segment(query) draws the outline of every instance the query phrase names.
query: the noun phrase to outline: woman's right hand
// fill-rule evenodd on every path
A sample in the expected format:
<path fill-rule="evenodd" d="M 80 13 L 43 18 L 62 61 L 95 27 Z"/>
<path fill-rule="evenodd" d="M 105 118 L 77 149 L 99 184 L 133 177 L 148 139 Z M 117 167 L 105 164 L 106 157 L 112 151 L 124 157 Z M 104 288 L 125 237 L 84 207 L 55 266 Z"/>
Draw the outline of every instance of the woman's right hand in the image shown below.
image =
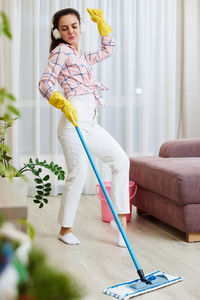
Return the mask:
<path fill-rule="evenodd" d="M 55 91 L 51 96 L 49 99 L 49 103 L 53 106 L 61 110 L 65 115 L 70 122 L 76 127 L 78 126 L 78 123 L 75 121 L 78 121 L 76 113 L 76 109 L 75 108 L 65 97 L 61 95 L 59 91 Z"/>

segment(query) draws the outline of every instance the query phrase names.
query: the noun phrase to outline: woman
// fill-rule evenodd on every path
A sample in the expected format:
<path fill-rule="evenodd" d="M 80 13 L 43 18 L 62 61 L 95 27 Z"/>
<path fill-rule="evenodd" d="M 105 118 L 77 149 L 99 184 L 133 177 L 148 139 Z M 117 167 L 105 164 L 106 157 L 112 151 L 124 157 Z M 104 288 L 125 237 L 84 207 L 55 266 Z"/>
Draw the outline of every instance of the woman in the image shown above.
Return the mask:
<path fill-rule="evenodd" d="M 59 212 L 58 221 L 61 226 L 59 239 L 68 244 L 79 244 L 80 242 L 72 232 L 72 230 L 77 208 L 83 187 L 86 179 L 87 171 L 87 158 L 74 126 L 79 126 L 86 141 L 88 147 L 91 152 L 108 164 L 112 172 L 112 182 L 111 186 L 112 194 L 112 199 L 123 227 L 126 231 L 126 214 L 130 212 L 129 201 L 129 160 L 125 153 L 115 140 L 101 127 L 97 124 L 97 103 L 103 106 L 103 99 L 97 94 L 97 89 L 106 89 L 103 84 L 96 81 L 92 69 L 92 65 L 108 57 L 113 53 L 113 49 L 115 45 L 113 40 L 108 34 L 113 30 L 104 20 L 102 9 L 88 9 L 91 19 L 96 22 L 101 36 L 101 49 L 93 52 L 87 52 L 79 51 L 78 47 L 81 30 L 81 24 L 79 12 L 70 8 L 57 11 L 53 17 L 53 27 L 51 33 L 51 39 L 50 54 L 48 60 L 48 64 L 39 83 L 39 88 L 42 95 L 48 99 L 49 103 L 63 112 L 58 127 L 58 137 L 62 146 L 65 157 L 68 172 L 67 173 L 66 183 Z M 124 247 L 126 246 L 116 224 L 112 223 L 112 227 L 116 229 L 118 233 L 118 245 Z M 57 80 L 64 91 L 64 97 L 54 88 Z"/>

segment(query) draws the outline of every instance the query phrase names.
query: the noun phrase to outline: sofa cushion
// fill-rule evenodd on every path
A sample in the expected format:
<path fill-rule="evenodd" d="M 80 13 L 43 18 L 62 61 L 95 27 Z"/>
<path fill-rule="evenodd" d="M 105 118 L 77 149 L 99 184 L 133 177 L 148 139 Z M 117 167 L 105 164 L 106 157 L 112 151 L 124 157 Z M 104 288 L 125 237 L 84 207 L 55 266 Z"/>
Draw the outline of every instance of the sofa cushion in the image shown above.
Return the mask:
<path fill-rule="evenodd" d="M 179 139 L 168 141 L 162 144 L 161 148 L 160 146 L 159 156 L 162 157 L 200 157 L 200 138 L 188 138 L 184 139 Z"/>
<path fill-rule="evenodd" d="M 148 190 L 163 196 L 171 200 L 176 202 L 181 205 L 189 204 L 200 203 L 200 158 L 195 157 L 183 158 L 173 158 L 151 157 L 138 157 L 136 158 L 130 158 L 130 179 L 136 182 L 140 186 Z"/>

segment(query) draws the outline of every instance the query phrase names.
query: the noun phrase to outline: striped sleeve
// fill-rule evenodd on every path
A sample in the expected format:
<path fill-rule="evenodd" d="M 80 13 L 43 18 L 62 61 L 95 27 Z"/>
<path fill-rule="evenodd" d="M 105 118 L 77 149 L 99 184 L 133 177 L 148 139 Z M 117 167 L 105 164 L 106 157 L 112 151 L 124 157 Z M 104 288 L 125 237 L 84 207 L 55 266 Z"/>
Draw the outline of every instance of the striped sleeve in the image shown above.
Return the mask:
<path fill-rule="evenodd" d="M 48 63 L 46 68 L 39 82 L 39 89 L 42 96 L 48 99 L 49 99 L 52 94 L 56 91 L 55 86 L 57 79 L 58 76 L 61 71 L 65 65 L 67 59 L 70 54 L 70 52 L 66 46 L 64 45 L 60 45 L 54 49 L 50 54 L 48 59 Z"/>
<path fill-rule="evenodd" d="M 85 57 L 90 65 L 92 65 L 96 63 L 100 62 L 110 56 L 114 53 L 115 45 L 115 41 L 109 36 L 102 36 L 101 39 L 101 49 L 96 51 L 86 52 L 85 53 Z"/>

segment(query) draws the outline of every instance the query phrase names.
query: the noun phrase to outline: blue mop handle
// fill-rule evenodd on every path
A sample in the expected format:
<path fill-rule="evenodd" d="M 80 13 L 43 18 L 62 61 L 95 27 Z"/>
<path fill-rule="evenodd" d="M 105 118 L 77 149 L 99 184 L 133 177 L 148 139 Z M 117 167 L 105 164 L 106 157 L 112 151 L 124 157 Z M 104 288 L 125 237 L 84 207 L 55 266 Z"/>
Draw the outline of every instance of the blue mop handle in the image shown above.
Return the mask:
<path fill-rule="evenodd" d="M 97 178 L 105 196 L 113 215 L 121 233 L 126 244 L 129 252 L 137 270 L 138 271 L 142 270 L 141 269 L 134 252 L 132 247 L 128 239 L 124 229 L 116 212 L 113 205 L 109 195 L 104 185 L 103 181 L 102 181 L 94 163 L 89 151 L 87 147 L 81 132 L 80 131 L 79 126 L 75 127 L 78 134 L 91 164 Z"/>

